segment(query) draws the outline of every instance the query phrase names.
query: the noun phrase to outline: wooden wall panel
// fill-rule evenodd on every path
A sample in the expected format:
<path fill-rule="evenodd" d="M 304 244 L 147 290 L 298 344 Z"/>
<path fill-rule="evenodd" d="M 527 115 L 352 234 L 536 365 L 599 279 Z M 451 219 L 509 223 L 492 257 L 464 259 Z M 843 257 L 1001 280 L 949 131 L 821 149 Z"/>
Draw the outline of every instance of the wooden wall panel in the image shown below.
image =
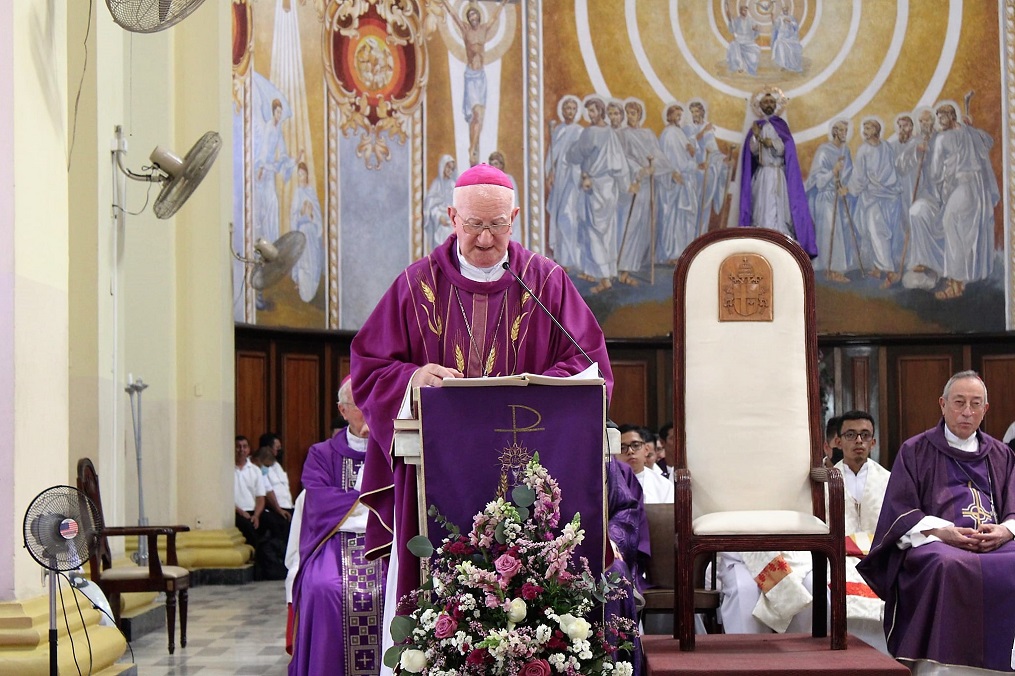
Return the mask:
<path fill-rule="evenodd" d="M 942 388 L 950 376 L 959 369 L 955 354 L 913 354 L 899 356 L 895 361 L 895 369 L 897 388 L 890 396 L 896 403 L 896 419 L 889 448 L 882 448 L 882 453 L 888 451 L 889 462 L 885 465 L 890 467 L 899 446 L 905 440 L 934 426 L 940 421 L 941 415 L 938 399 Z"/>
<path fill-rule="evenodd" d="M 285 468 L 289 476 L 292 494 L 295 498 L 299 491 L 303 463 L 310 446 L 322 440 L 319 411 L 322 407 L 323 364 L 320 356 L 312 354 L 303 354 L 290 352 L 281 356 L 281 399 L 283 416 L 279 430 L 286 447 Z"/>
<path fill-rule="evenodd" d="M 854 356 L 849 358 L 852 374 L 852 408 L 855 410 L 861 410 L 870 412 L 870 408 L 871 362 L 870 358 L 866 356 Z"/>
<path fill-rule="evenodd" d="M 1015 354 L 997 354 L 995 355 L 984 355 L 981 359 L 979 371 L 988 389 L 989 410 L 984 420 L 984 428 L 987 433 L 1001 440 L 1008 427 L 1015 418 Z"/>
<path fill-rule="evenodd" d="M 638 361 L 618 360 L 611 362 L 614 379 L 613 394 L 609 414 L 611 419 L 618 424 L 633 424 L 645 426 L 652 424 L 648 416 L 649 408 L 648 403 L 649 385 L 648 381 L 649 367 L 647 361 Z"/>
<path fill-rule="evenodd" d="M 269 428 L 269 355 L 265 352 L 237 351 L 235 363 L 236 391 L 235 434 L 247 436 L 252 446 L 256 445 L 258 436 Z"/>

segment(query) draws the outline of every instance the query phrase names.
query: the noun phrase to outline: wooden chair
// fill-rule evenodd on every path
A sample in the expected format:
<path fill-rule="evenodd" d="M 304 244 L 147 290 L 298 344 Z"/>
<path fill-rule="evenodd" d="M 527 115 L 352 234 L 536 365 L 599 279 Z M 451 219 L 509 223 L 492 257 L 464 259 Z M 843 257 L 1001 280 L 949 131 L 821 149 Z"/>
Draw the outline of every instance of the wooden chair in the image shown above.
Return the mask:
<path fill-rule="evenodd" d="M 145 592 L 164 592 L 166 596 L 166 608 L 169 654 L 175 653 L 175 620 L 178 592 L 179 594 L 180 640 L 182 648 L 187 646 L 187 607 L 190 582 L 188 570 L 177 565 L 176 542 L 176 533 L 191 530 L 186 525 L 113 527 L 106 525 L 98 538 L 98 546 L 92 551 L 89 562 L 91 580 L 100 587 L 108 599 L 118 626 L 120 622 L 120 595 L 124 593 Z M 147 567 L 125 566 L 113 568 L 107 536 L 146 536 L 149 555 Z M 84 458 L 77 463 L 77 487 L 93 501 L 102 515 L 102 506 L 97 475 L 90 459 Z M 158 550 L 158 538 L 161 534 L 166 537 L 167 566 L 161 565 Z"/>
<path fill-rule="evenodd" d="M 665 612 L 672 615 L 675 604 L 675 589 L 674 504 L 648 504 L 644 506 L 649 527 L 652 556 L 649 561 L 647 575 L 652 587 L 642 592 L 645 599 L 644 613 L 650 615 Z M 720 596 L 716 588 L 716 573 L 714 556 L 701 556 L 696 559 L 693 577 L 695 586 L 694 595 L 694 612 L 705 615 L 705 628 L 710 633 L 719 633 L 717 611 L 720 605 Z M 710 576 L 710 587 L 705 584 L 707 566 L 710 561 L 713 565 Z"/>
<path fill-rule="evenodd" d="M 727 551 L 810 551 L 813 563 L 813 637 L 827 636 L 826 561 L 831 565 L 831 649 L 846 648 L 844 515 L 842 478 L 838 471 L 823 469 L 813 272 L 809 258 L 793 240 L 774 231 L 750 228 L 733 228 L 705 234 L 694 241 L 679 259 L 674 278 L 674 422 L 676 430 L 676 632 L 682 651 L 694 650 L 694 586 L 692 563 L 700 554 Z M 829 485 L 829 513 L 826 519 L 824 481 Z"/>

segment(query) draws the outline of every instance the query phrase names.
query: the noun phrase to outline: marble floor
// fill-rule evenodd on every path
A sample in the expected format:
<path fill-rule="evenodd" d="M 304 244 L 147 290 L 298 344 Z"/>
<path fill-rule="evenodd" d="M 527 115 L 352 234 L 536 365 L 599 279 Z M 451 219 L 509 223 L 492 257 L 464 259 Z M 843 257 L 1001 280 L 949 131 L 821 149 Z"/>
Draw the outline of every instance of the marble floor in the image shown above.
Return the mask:
<path fill-rule="evenodd" d="M 285 651 L 286 604 L 284 581 L 263 581 L 243 585 L 227 586 L 211 585 L 192 588 L 189 593 L 188 626 L 188 646 L 180 648 L 178 625 L 176 653 L 170 656 L 167 649 L 167 634 L 164 627 L 140 637 L 132 643 L 133 659 L 139 676 L 281 676 L 286 674 L 289 657 Z M 121 661 L 127 663 L 132 661 L 129 649 Z"/>

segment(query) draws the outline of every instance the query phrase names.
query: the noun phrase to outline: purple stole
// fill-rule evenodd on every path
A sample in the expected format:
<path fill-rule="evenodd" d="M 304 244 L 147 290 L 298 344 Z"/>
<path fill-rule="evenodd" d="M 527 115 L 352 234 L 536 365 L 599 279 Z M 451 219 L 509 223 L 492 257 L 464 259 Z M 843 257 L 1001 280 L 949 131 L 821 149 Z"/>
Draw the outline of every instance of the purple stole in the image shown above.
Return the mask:
<path fill-rule="evenodd" d="M 785 145 L 784 167 L 790 211 L 796 240 L 812 259 L 818 256 L 814 224 L 809 208 L 794 140 L 786 122 L 780 116 L 773 116 L 767 119 L 756 120 L 757 125 L 771 124 Z M 751 125 L 743 145 L 741 163 L 742 168 L 741 181 L 739 226 L 744 227 L 752 227 L 751 219 L 753 207 L 751 185 L 756 162 L 749 143 L 754 135 L 754 126 Z"/>
<path fill-rule="evenodd" d="M 326 673 L 341 673 L 351 676 L 367 676 L 377 673 L 381 663 L 381 632 L 384 590 L 384 566 L 382 561 L 366 561 L 363 535 L 336 530 L 355 506 L 359 494 L 354 488 L 357 472 L 366 454 L 347 445 L 348 427 L 332 438 L 311 447 L 303 468 L 302 481 L 306 492 L 300 537 L 300 568 L 293 586 L 293 606 L 295 617 L 293 656 L 289 666 L 290 676 Z"/>

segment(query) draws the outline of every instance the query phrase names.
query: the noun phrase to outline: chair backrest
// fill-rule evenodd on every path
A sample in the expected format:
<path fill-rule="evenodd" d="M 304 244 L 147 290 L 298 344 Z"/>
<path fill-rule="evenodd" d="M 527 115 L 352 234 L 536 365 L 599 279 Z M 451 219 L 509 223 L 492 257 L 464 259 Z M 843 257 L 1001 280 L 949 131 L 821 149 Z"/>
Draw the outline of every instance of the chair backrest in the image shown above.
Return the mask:
<path fill-rule="evenodd" d="M 651 553 L 649 560 L 647 573 L 650 582 L 658 587 L 671 589 L 675 586 L 674 517 L 674 507 L 672 503 L 645 504 L 644 506 L 649 528 Z"/>
<path fill-rule="evenodd" d="M 83 458 L 78 461 L 77 470 L 77 488 L 83 492 L 95 505 L 100 516 L 105 524 L 97 474 L 92 463 L 89 458 Z M 90 573 L 93 580 L 97 579 L 102 570 L 109 568 L 112 564 L 111 553 L 107 537 L 101 533 L 97 539 L 97 546 L 93 548 L 90 558 Z"/>
<path fill-rule="evenodd" d="M 788 510 L 812 513 L 823 512 L 824 504 L 816 505 L 809 481 L 809 467 L 820 466 L 821 443 L 813 278 L 810 260 L 795 242 L 773 230 L 734 228 L 706 234 L 693 242 L 680 258 L 674 277 L 674 383 L 675 425 L 677 429 L 677 466 L 692 470 L 692 517 L 712 512 L 750 510 Z"/>

